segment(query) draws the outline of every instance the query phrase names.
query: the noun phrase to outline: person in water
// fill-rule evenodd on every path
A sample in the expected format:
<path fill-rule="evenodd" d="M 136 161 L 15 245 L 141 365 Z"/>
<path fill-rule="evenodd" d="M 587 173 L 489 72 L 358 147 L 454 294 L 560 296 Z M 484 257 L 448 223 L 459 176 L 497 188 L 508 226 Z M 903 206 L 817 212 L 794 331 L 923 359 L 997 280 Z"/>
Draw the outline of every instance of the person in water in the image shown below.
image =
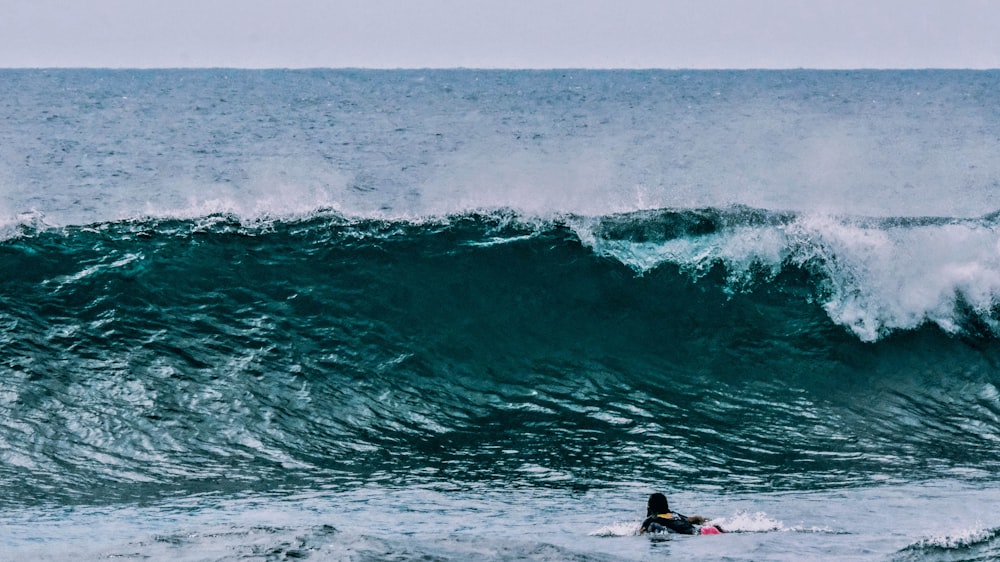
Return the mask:
<path fill-rule="evenodd" d="M 643 522 L 640 528 L 640 534 L 649 533 L 659 533 L 666 532 L 691 535 L 698 534 L 715 534 L 723 532 L 721 528 L 716 525 L 705 525 L 707 519 L 700 516 L 685 516 L 678 513 L 671 512 L 666 497 L 660 493 L 654 493 L 649 498 L 647 506 L 647 517 Z"/>

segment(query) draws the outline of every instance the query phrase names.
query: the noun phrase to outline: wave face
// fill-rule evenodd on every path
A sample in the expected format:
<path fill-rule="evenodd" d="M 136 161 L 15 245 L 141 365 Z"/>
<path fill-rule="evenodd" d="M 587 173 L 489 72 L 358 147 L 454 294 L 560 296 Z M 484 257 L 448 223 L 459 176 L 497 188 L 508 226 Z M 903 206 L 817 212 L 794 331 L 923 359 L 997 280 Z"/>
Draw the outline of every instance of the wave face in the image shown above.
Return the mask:
<path fill-rule="evenodd" d="M 794 490 L 942 477 L 985 478 L 1000 468 L 995 442 L 1000 405 L 993 263 L 986 257 L 998 242 L 994 219 L 822 219 L 736 207 L 538 220 L 507 212 L 461 215 L 421 221 L 350 219 L 331 211 L 296 219 L 246 221 L 224 214 L 195 219 L 144 219 L 61 228 L 24 227 L 0 246 L 0 364 L 4 379 L 0 402 L 0 496 L 13 503 L 100 502 L 213 490 L 246 490 L 365 482 L 529 485 L 584 488 L 615 481 L 652 479 L 676 487 L 724 487 L 728 490 Z"/>

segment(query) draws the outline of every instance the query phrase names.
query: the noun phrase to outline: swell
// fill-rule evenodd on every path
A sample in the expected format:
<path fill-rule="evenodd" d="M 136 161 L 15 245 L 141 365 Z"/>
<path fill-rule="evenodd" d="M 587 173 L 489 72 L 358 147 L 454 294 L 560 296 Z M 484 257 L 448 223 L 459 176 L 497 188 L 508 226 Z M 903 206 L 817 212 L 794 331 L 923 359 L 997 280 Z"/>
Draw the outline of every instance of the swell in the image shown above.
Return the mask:
<path fill-rule="evenodd" d="M 414 222 L 347 219 L 332 213 L 297 220 L 245 222 L 222 215 L 193 220 L 138 220 L 61 229 L 26 229 L 0 246 L 0 373 L 0 473 L 4 475 L 0 496 L 13 503 L 110 501 L 204 490 L 272 489 L 300 485 L 353 485 L 359 482 L 600 486 L 618 481 L 654 479 L 669 485 L 762 489 L 794 489 L 958 474 L 980 479 L 995 473 L 1000 394 L 997 390 L 997 349 L 988 311 L 958 311 L 963 327 L 950 334 L 929 321 L 868 343 L 832 319 L 825 304 L 834 293 L 827 261 L 785 250 L 776 268 L 756 241 L 741 262 L 733 250 L 687 260 L 669 244 L 727 243 L 725 236 L 792 228 L 803 218 L 742 208 L 535 220 L 506 213 L 458 216 Z M 927 218 L 914 225 L 877 224 L 879 231 L 956 224 Z M 660 261 L 644 268 L 626 258 L 643 251 Z M 990 229 L 987 217 L 973 228 Z"/>
<path fill-rule="evenodd" d="M 902 549 L 892 557 L 892 561 L 903 562 L 912 562 L 928 560 L 943 561 L 947 560 L 976 561 L 995 560 L 1000 553 L 1000 529 L 992 529 L 971 529 L 959 534 L 923 539 Z"/>

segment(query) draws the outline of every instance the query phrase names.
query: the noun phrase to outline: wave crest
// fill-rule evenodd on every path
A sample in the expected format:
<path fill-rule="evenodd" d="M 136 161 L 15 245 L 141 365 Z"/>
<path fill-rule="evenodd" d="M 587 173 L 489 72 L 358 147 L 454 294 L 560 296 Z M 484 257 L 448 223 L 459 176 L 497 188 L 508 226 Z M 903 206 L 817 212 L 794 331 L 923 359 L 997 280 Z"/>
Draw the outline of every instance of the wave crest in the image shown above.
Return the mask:
<path fill-rule="evenodd" d="M 996 560 L 1000 555 L 1000 528 L 972 528 L 945 535 L 926 538 L 907 546 L 898 552 L 892 559 L 897 562 L 914 562 L 928 560 L 940 560 L 983 561 Z"/>
<path fill-rule="evenodd" d="M 1000 296 L 1000 238 L 994 214 L 977 219 L 836 217 L 827 215 L 797 214 L 738 207 L 731 208 L 630 214 L 580 221 L 580 239 L 598 254 L 612 257 L 642 274 L 667 263 L 675 265 L 698 280 L 719 264 L 725 268 L 730 291 L 748 290 L 762 282 L 770 282 L 789 267 L 804 269 L 821 280 L 813 297 L 820 302 L 831 319 L 864 341 L 873 342 L 897 330 L 911 330 L 931 322 L 948 333 L 999 334 L 997 308 Z"/>

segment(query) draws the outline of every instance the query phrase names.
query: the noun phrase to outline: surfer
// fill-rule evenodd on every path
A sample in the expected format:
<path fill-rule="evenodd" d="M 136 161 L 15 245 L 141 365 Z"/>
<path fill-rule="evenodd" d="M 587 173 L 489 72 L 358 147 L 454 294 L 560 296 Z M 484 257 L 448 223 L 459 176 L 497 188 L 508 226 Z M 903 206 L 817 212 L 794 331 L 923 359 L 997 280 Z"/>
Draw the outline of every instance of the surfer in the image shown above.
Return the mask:
<path fill-rule="evenodd" d="M 660 493 L 653 493 L 649 498 L 647 506 L 647 517 L 643 522 L 640 528 L 640 534 L 649 533 L 659 533 L 666 532 L 691 535 L 698 534 L 717 534 L 724 531 L 717 525 L 706 525 L 707 519 L 701 516 L 685 516 L 678 513 L 671 512 L 666 497 Z"/>

